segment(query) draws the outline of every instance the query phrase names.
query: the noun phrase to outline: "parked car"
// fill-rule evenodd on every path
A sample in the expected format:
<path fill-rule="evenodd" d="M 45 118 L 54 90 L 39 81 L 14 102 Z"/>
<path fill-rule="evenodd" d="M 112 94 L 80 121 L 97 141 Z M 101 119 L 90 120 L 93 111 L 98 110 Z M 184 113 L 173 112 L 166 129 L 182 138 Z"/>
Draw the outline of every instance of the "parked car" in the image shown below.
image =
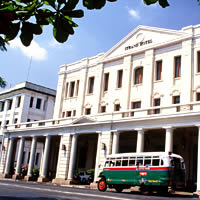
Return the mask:
<path fill-rule="evenodd" d="M 82 183 L 90 183 L 92 178 L 91 174 L 89 174 L 85 171 L 81 171 L 79 175 L 80 181 Z"/>

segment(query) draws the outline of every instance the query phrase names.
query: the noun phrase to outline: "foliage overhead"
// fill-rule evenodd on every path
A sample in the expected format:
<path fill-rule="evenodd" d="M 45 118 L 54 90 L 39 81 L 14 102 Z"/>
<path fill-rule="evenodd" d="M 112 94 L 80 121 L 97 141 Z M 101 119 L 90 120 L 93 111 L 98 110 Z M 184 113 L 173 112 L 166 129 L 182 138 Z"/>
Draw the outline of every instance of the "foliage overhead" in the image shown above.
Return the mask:
<path fill-rule="evenodd" d="M 0 76 L 0 86 L 1 88 L 5 88 L 6 87 L 6 83 Z"/>
<path fill-rule="evenodd" d="M 38 35 L 42 34 L 43 30 L 43 26 L 53 25 L 53 35 L 56 40 L 61 43 L 65 42 L 69 36 L 74 34 L 74 28 L 78 26 L 73 20 L 73 18 L 80 18 L 84 16 L 83 10 L 77 8 L 78 3 L 82 1 L 80 0 L 0 0 L 0 50 L 6 50 L 6 43 L 9 41 L 15 39 L 19 33 L 21 41 L 24 46 L 29 46 L 33 39 L 34 35 Z M 108 1 L 111 2 L 115 2 L 118 0 L 82 0 L 83 6 L 89 9 L 100 9 L 104 7 Z M 149 5 L 157 3 L 163 8 L 169 6 L 168 0 L 143 0 L 145 5 Z M 200 0 L 196 0 L 199 2 L 200 4 Z"/>
<path fill-rule="evenodd" d="M 6 50 L 6 43 L 11 40 L 17 37 L 18 34 L 24 46 L 29 46 L 33 39 L 34 35 L 38 35 L 42 34 L 43 30 L 42 31 L 43 26 L 52 25 L 53 27 L 53 35 L 56 40 L 61 43 L 65 42 L 69 36 L 74 34 L 74 28 L 78 26 L 73 20 L 73 18 L 80 18 L 84 16 L 83 10 L 76 8 L 80 0 L 0 0 L 0 50 Z M 99 9 L 103 8 L 107 1 L 114 2 L 118 0 L 82 0 L 82 5 L 88 9 Z M 167 0 L 144 0 L 144 3 L 147 5 L 153 4 L 158 2 L 162 8 L 169 6 Z"/>

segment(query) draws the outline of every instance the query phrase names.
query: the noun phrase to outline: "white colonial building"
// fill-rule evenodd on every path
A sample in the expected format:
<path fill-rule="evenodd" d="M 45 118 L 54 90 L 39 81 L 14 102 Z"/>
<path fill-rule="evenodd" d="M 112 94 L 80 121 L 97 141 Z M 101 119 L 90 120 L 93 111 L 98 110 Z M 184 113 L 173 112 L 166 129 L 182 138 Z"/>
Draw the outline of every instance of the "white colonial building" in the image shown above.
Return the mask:
<path fill-rule="evenodd" d="M 54 105 L 55 101 L 56 91 L 45 87 L 28 82 L 23 82 L 18 84 L 11 88 L 4 90 L 0 91 L 0 132 L 0 157 L 1 157 L 3 145 L 1 145 L 4 141 L 4 133 L 5 127 L 11 124 L 15 124 L 15 128 L 18 128 L 18 123 L 28 122 L 33 121 L 45 120 L 49 119 L 53 117 Z M 27 165 L 30 157 L 30 153 L 31 141 L 25 141 L 22 159 L 22 165 Z M 43 148 L 43 143 L 38 143 L 34 167 L 39 167 L 41 157 Z M 14 158 L 14 168 L 17 161 L 17 153 L 15 153 Z M 16 152 L 18 152 L 19 146 L 19 141 L 16 145 Z M 29 124 L 26 125 L 29 126 Z"/>
<path fill-rule="evenodd" d="M 185 160 L 186 166 L 187 185 L 190 186 L 197 182 L 197 190 L 200 190 L 200 73 L 200 25 L 186 27 L 178 31 L 152 27 L 139 26 L 107 52 L 91 58 L 86 58 L 71 64 L 64 65 L 60 67 L 54 115 L 52 120 L 24 123 L 9 125 L 5 131 L 5 150 L 3 154 L 6 161 L 1 160 L 0 172 L 5 177 L 11 176 L 10 169 L 13 164 L 14 145 L 16 140 L 21 140 L 18 155 L 16 175 L 18 175 L 22 160 L 23 144 L 26 139 L 32 140 L 32 145 L 27 179 L 32 176 L 32 163 L 34 162 L 36 145 L 38 141 L 43 142 L 45 146 L 41 164 L 39 182 L 53 179 L 53 183 L 70 183 L 73 178 L 74 170 L 78 168 L 85 169 L 95 168 L 95 181 L 108 154 L 119 152 L 142 152 L 161 151 L 172 152 L 182 155 Z"/>

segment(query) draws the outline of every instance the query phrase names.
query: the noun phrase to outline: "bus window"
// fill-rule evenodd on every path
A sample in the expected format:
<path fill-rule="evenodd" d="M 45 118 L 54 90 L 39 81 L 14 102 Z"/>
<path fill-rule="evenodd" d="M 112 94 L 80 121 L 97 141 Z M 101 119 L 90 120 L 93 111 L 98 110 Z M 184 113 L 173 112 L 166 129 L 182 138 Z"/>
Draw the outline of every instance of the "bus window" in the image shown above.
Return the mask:
<path fill-rule="evenodd" d="M 128 160 L 122 160 L 122 166 L 128 166 Z"/>
<path fill-rule="evenodd" d="M 144 166 L 148 166 L 151 165 L 151 159 L 145 159 L 144 162 Z"/>
<path fill-rule="evenodd" d="M 152 162 L 152 166 L 159 166 L 159 161 L 161 160 L 157 159 L 153 159 Z"/>
<path fill-rule="evenodd" d="M 115 166 L 115 162 L 110 161 L 110 165 L 108 166 L 112 167 Z"/>
<path fill-rule="evenodd" d="M 175 158 L 175 156 L 172 161 L 171 159 L 171 165 L 176 169 L 180 169 L 181 167 L 180 159 L 179 158 Z"/>
<path fill-rule="evenodd" d="M 121 160 L 116 160 L 116 166 L 121 166 Z"/>
<path fill-rule="evenodd" d="M 135 166 L 135 160 L 129 160 L 129 166 Z"/>
<path fill-rule="evenodd" d="M 109 161 L 106 161 L 105 163 L 105 167 L 109 167 Z"/>
<path fill-rule="evenodd" d="M 143 157 L 137 157 L 137 166 L 142 166 L 143 164 Z"/>
<path fill-rule="evenodd" d="M 164 162 L 162 158 L 161 161 L 161 165 L 164 165 Z"/>

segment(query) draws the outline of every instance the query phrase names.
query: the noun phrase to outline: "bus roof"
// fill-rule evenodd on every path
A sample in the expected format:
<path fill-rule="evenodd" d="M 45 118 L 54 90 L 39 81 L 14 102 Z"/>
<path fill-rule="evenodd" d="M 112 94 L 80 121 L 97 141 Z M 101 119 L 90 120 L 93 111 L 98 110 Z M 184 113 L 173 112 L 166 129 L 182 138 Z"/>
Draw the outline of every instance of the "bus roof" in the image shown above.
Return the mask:
<path fill-rule="evenodd" d="M 115 157 L 113 158 L 120 157 L 127 157 L 142 156 L 170 156 L 179 158 L 183 158 L 181 156 L 173 153 L 159 152 L 142 152 L 138 153 L 120 153 L 108 155 L 107 158 L 111 158 Z"/>

